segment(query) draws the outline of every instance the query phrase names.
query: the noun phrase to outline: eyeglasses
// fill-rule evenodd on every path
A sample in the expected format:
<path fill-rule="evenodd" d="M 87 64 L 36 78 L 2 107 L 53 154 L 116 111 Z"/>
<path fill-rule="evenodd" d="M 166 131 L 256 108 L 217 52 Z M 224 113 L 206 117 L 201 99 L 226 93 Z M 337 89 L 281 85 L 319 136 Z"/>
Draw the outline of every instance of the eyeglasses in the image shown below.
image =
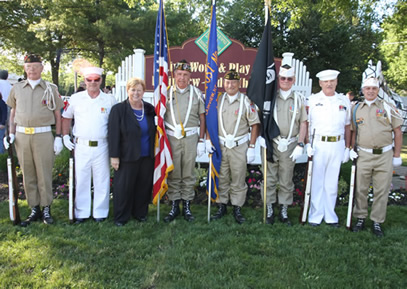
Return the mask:
<path fill-rule="evenodd" d="M 84 79 L 88 82 L 98 82 L 102 79 L 101 78 L 89 79 L 91 78 L 86 78 Z"/>
<path fill-rule="evenodd" d="M 293 78 L 291 77 L 280 77 L 281 82 L 282 81 L 286 81 L 286 80 L 290 82 L 294 81 L 293 80 Z"/>

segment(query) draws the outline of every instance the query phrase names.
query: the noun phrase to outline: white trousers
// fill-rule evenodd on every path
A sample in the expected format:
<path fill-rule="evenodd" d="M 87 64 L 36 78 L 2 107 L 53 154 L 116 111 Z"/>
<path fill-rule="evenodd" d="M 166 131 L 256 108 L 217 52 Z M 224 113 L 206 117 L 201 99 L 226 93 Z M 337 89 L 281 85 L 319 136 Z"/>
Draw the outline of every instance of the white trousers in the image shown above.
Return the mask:
<path fill-rule="evenodd" d="M 75 149 L 75 178 L 76 182 L 75 209 L 75 218 L 89 218 L 91 215 L 91 204 L 92 200 L 91 191 L 91 181 L 93 177 L 94 192 L 93 193 L 93 218 L 104 218 L 108 217 L 109 207 L 110 179 L 110 168 L 108 146 L 107 142 L 96 147 L 91 147 L 80 144 L 76 144 Z"/>
<path fill-rule="evenodd" d="M 323 220 L 327 223 L 338 223 L 338 218 L 335 212 L 335 206 L 337 197 L 338 179 L 345 148 L 344 140 L 337 142 L 326 142 L 318 141 L 314 142 L 314 148 L 315 150 L 313 160 L 312 182 L 311 193 L 311 204 L 309 213 L 308 222 L 313 223 L 320 224 Z"/>

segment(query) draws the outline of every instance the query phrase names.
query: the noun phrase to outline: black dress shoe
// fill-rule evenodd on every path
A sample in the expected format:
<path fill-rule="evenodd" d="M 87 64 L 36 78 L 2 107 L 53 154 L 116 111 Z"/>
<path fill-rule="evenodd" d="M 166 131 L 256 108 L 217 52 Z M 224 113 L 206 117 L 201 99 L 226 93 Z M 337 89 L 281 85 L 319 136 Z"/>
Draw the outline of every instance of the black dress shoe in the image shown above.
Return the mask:
<path fill-rule="evenodd" d="M 311 222 L 308 223 L 308 224 L 313 227 L 317 227 L 321 225 L 320 224 Z"/>
<path fill-rule="evenodd" d="M 74 225 L 75 224 L 81 224 L 83 223 L 88 219 L 84 218 L 76 218 L 75 221 Z"/>
<path fill-rule="evenodd" d="M 95 222 L 100 223 L 106 220 L 106 218 L 94 218 Z"/>
<path fill-rule="evenodd" d="M 146 222 L 147 221 L 147 217 L 143 216 L 141 217 L 136 217 L 136 220 L 140 222 Z"/>
<path fill-rule="evenodd" d="M 33 207 L 30 214 L 26 219 L 27 220 L 22 221 L 20 225 L 23 227 L 25 227 L 30 224 L 30 223 L 41 219 L 42 217 L 42 215 L 41 210 L 39 206 L 35 206 L 37 207 Z"/>
<path fill-rule="evenodd" d="M 384 235 L 383 231 L 381 227 L 380 223 L 376 222 L 373 222 L 373 234 L 377 236 L 378 237 L 383 237 Z"/>
<path fill-rule="evenodd" d="M 327 223 L 327 225 L 332 227 L 335 228 L 339 228 L 340 227 L 339 223 Z"/>
<path fill-rule="evenodd" d="M 125 225 L 125 222 L 121 222 L 117 221 L 115 223 L 116 226 L 120 227 Z"/>
<path fill-rule="evenodd" d="M 353 232 L 359 232 L 363 230 L 364 229 L 365 219 L 361 218 L 358 218 L 356 223 L 354 227 L 352 229 Z"/>

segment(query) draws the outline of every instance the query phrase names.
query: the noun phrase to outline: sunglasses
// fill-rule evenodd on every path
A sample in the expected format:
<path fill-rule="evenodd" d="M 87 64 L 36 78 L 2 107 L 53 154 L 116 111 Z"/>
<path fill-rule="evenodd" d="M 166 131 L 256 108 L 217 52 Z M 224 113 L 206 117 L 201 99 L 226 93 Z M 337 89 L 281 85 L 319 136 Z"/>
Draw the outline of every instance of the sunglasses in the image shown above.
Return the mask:
<path fill-rule="evenodd" d="M 281 82 L 282 81 L 286 81 L 286 80 L 290 82 L 294 80 L 293 79 L 292 77 L 280 77 Z"/>
<path fill-rule="evenodd" d="M 98 82 L 102 79 L 100 78 L 93 78 L 95 79 L 86 78 L 85 80 L 88 82 Z"/>

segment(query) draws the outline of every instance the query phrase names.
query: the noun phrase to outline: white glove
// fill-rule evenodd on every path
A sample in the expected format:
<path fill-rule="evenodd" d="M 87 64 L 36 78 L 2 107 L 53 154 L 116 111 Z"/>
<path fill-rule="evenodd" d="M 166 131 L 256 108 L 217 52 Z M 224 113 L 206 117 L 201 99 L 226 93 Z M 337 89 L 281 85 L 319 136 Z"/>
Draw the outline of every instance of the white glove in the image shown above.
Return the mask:
<path fill-rule="evenodd" d="M 62 139 L 61 137 L 56 137 L 54 141 L 54 149 L 55 155 L 61 154 L 59 153 L 61 152 L 63 148 Z"/>
<path fill-rule="evenodd" d="M 401 157 L 393 157 L 393 167 L 398 167 L 402 165 L 402 161 Z"/>
<path fill-rule="evenodd" d="M 71 142 L 70 137 L 69 135 L 64 135 L 63 138 L 63 142 L 66 148 L 71 151 L 75 147 L 74 143 Z"/>
<path fill-rule="evenodd" d="M 154 116 L 154 121 L 156 127 L 158 124 L 158 117 L 156 116 Z"/>
<path fill-rule="evenodd" d="M 3 142 L 4 148 L 7 150 L 9 148 L 10 144 L 12 144 L 14 142 L 15 138 L 15 134 L 9 134 L 9 139 L 10 139 L 8 142 L 7 137 L 8 136 L 4 137 Z"/>
<path fill-rule="evenodd" d="M 267 148 L 266 142 L 264 138 L 260 136 L 259 135 L 258 139 L 260 146 L 264 148 Z"/>
<path fill-rule="evenodd" d="M 358 154 L 356 153 L 354 149 L 352 149 L 351 151 L 350 149 L 349 157 L 352 161 L 356 159 L 357 157 L 358 159 Z"/>
<path fill-rule="evenodd" d="M 203 142 L 198 142 L 197 149 L 197 153 L 198 157 L 201 157 L 205 152 L 205 143 Z"/>
<path fill-rule="evenodd" d="M 213 154 L 216 149 L 215 148 L 212 144 L 210 140 L 206 140 L 205 143 L 206 148 L 206 152 L 209 154 Z"/>
<path fill-rule="evenodd" d="M 312 144 L 308 143 L 306 144 L 304 149 L 308 156 L 308 157 L 312 157 L 313 156 L 315 151 L 314 150 L 311 146 L 311 145 Z"/>
<path fill-rule="evenodd" d="M 303 153 L 304 149 L 301 147 L 297 145 L 294 150 L 290 156 L 290 157 L 294 163 Z"/>
<path fill-rule="evenodd" d="M 249 164 L 253 162 L 255 159 L 255 148 L 248 148 L 247 155 L 247 163 L 249 163 Z"/>
<path fill-rule="evenodd" d="M 342 162 L 343 163 L 345 163 L 349 161 L 350 156 L 350 152 L 349 148 L 345 148 L 343 157 Z"/>

